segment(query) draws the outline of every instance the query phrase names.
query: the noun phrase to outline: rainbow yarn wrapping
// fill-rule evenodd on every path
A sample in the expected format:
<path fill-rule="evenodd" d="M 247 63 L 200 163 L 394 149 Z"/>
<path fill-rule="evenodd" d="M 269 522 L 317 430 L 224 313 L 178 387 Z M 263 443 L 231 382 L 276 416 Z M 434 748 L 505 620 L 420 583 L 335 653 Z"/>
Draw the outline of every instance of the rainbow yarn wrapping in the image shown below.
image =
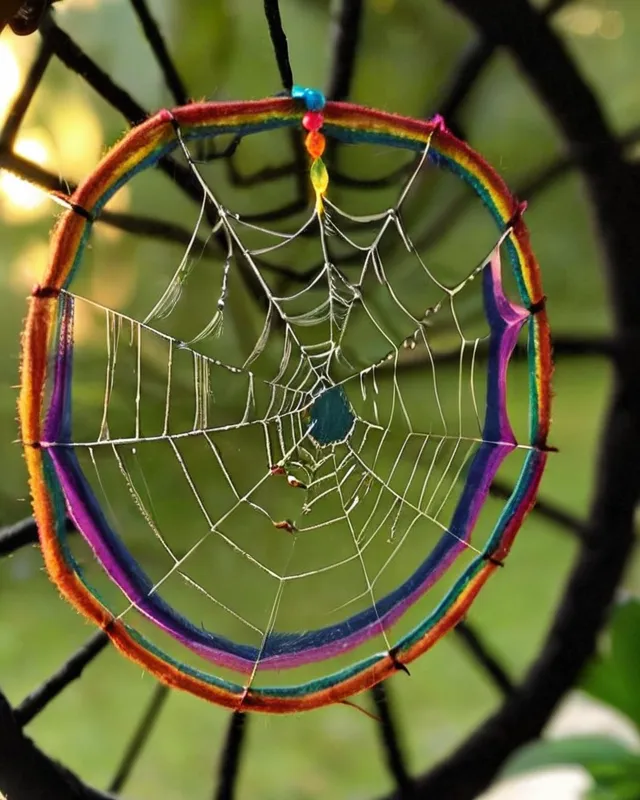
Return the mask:
<path fill-rule="evenodd" d="M 118 649 L 164 682 L 230 708 L 280 713 L 310 709 L 346 699 L 400 670 L 426 650 L 460 620 L 490 575 L 501 566 L 535 497 L 546 461 L 550 414 L 551 346 L 539 271 L 522 217 L 522 208 L 490 165 L 447 130 L 441 119 L 418 121 L 345 103 L 327 102 L 319 91 L 294 86 L 291 97 L 252 102 L 195 104 L 159 113 L 134 129 L 106 155 L 93 174 L 77 189 L 56 228 L 48 268 L 40 285 L 33 290 L 22 346 L 22 385 L 19 404 L 21 427 L 36 519 L 47 570 L 65 597 L 106 632 Z M 449 528 L 457 537 L 444 537 L 405 583 L 379 601 L 375 615 L 368 609 L 326 628 L 295 635 L 270 634 L 260 657 L 264 668 L 285 669 L 324 659 L 359 645 L 381 627 L 387 629 L 446 571 L 468 539 L 500 465 L 517 444 L 506 413 L 506 368 L 522 326 L 529 326 L 530 449 L 512 493 L 482 553 L 466 569 L 437 608 L 386 652 L 378 653 L 336 672 L 298 686 L 249 687 L 191 667 L 162 651 L 110 611 L 87 587 L 66 543 L 65 516 L 69 512 L 110 578 L 135 600 L 137 608 L 181 644 L 215 664 L 249 675 L 257 656 L 254 648 L 236 643 L 191 624 L 156 594 L 147 596 L 148 582 L 114 531 L 110 529 L 71 449 L 55 444 L 69 440 L 72 420 L 70 385 L 73 362 L 73 301 L 64 293 L 80 266 L 92 226 L 109 199 L 136 174 L 149 168 L 178 147 L 177 127 L 184 142 L 226 133 L 241 136 L 260 131 L 297 127 L 304 129 L 316 212 L 322 214 L 330 176 L 322 157 L 328 136 L 346 142 L 370 142 L 427 154 L 430 162 L 455 174 L 474 190 L 501 230 L 509 229 L 506 244 L 522 305 L 510 303 L 502 289 L 499 261 L 494 260 L 483 273 L 484 309 L 491 330 L 484 443 L 474 457 Z M 55 345 L 55 359 L 50 359 L 52 341 Z"/>

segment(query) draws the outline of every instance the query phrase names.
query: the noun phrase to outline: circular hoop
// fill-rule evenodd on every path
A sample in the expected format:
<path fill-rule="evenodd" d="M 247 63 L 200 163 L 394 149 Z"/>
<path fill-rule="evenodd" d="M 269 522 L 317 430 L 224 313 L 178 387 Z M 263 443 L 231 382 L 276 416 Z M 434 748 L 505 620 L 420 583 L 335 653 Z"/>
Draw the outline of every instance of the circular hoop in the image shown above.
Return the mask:
<path fill-rule="evenodd" d="M 22 348 L 22 385 L 19 404 L 22 434 L 40 540 L 48 573 L 65 597 L 79 610 L 105 631 L 119 650 L 167 684 L 236 710 L 284 713 L 309 709 L 344 700 L 401 670 L 458 623 L 487 579 L 503 562 L 526 515 L 533 504 L 547 458 L 550 413 L 551 345 L 538 267 L 522 217 L 523 206 L 517 202 L 495 171 L 475 152 L 448 132 L 439 118 L 426 123 L 348 104 L 328 102 L 323 109 L 325 135 L 349 142 L 369 142 L 421 152 L 428 146 L 428 160 L 456 174 L 476 192 L 505 236 L 505 243 L 526 316 L 517 321 L 528 326 L 529 354 L 529 419 L 531 446 L 518 479 L 483 552 L 466 569 L 437 608 L 390 651 L 374 655 L 326 677 L 295 686 L 249 689 L 178 662 L 109 612 L 85 585 L 65 544 L 65 503 L 52 446 L 48 446 L 45 389 L 50 368 L 49 349 L 56 326 L 58 299 L 79 266 L 93 224 L 110 198 L 137 173 L 153 166 L 184 141 L 225 133 L 240 136 L 264 130 L 301 126 L 306 110 L 292 99 L 278 98 L 255 102 L 197 104 L 160 112 L 137 127 L 108 153 L 92 175 L 76 190 L 56 228 L 49 264 L 42 282 L 32 293 Z M 499 285 L 494 285 L 496 315 L 505 320 L 510 312 Z M 478 488 L 478 496 L 487 497 L 489 483 Z"/>

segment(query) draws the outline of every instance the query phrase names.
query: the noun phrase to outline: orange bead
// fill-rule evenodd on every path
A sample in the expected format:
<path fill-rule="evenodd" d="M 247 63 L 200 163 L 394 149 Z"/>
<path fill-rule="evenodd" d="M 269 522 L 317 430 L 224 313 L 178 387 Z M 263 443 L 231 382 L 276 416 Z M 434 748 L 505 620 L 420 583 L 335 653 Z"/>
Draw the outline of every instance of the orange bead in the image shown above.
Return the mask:
<path fill-rule="evenodd" d="M 315 159 L 320 158 L 324 152 L 326 141 L 324 135 L 316 131 L 312 131 L 307 136 L 305 142 L 306 149 L 311 157 Z"/>

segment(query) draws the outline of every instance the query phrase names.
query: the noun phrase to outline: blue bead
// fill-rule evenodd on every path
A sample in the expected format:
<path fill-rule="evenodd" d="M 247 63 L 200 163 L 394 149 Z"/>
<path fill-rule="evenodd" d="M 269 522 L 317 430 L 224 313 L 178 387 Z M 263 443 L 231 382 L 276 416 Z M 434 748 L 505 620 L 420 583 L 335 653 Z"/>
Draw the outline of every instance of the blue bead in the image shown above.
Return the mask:
<path fill-rule="evenodd" d="M 294 99 L 305 99 L 306 93 L 308 91 L 306 88 L 299 85 L 293 85 L 291 91 L 291 97 Z"/>
<path fill-rule="evenodd" d="M 291 98 L 298 100 L 304 100 L 307 110 L 312 111 L 321 111 L 324 107 L 326 101 L 324 95 L 321 91 L 314 89 L 306 88 L 299 85 L 293 85 L 291 91 Z"/>
<path fill-rule="evenodd" d="M 324 95 L 321 91 L 314 89 L 306 89 L 304 96 L 305 103 L 309 111 L 321 111 L 324 107 L 326 102 Z"/>

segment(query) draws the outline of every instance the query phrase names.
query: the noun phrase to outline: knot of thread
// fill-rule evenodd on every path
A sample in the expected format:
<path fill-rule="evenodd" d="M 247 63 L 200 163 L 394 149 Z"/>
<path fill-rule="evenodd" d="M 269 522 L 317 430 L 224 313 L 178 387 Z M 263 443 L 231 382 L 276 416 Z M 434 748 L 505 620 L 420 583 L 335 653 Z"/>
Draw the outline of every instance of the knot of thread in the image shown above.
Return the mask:
<path fill-rule="evenodd" d="M 304 103 L 307 110 L 302 120 L 303 128 L 308 132 L 305 138 L 305 146 L 311 160 L 310 169 L 310 177 L 316 200 L 316 209 L 319 215 L 323 210 L 323 198 L 327 190 L 329 179 L 328 173 L 322 158 L 326 144 L 325 136 L 320 132 L 324 122 L 322 111 L 325 105 L 325 96 L 318 90 L 294 85 L 291 92 L 292 98 L 300 100 Z"/>

